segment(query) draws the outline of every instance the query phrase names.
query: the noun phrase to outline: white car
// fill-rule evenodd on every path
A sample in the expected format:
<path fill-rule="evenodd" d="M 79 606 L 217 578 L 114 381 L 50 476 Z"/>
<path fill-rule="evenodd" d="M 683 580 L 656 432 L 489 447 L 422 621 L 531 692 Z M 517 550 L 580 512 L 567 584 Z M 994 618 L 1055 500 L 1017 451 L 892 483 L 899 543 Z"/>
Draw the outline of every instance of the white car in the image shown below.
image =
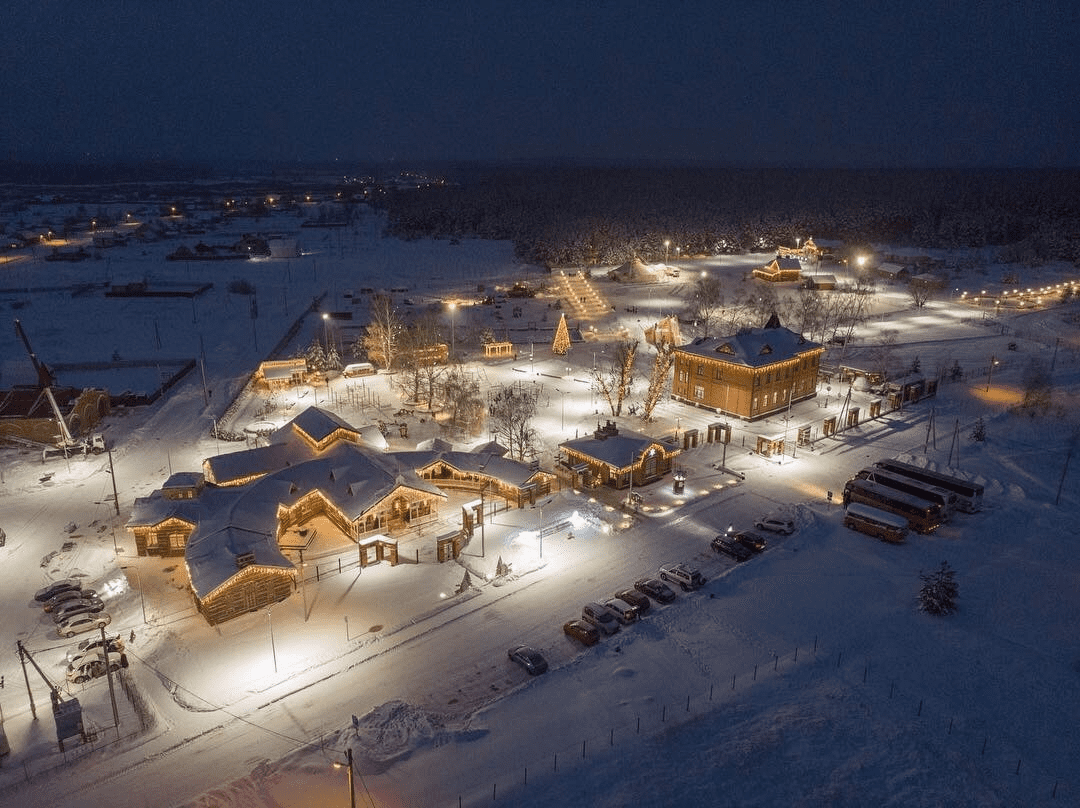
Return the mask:
<path fill-rule="evenodd" d="M 679 584 L 684 591 L 696 590 L 707 582 L 698 570 L 683 564 L 665 564 L 659 568 L 659 576 L 662 582 L 673 582 Z"/>
<path fill-rule="evenodd" d="M 57 635 L 64 638 L 70 638 L 76 634 L 104 627 L 111 622 L 111 615 L 105 612 L 97 612 L 95 613 L 86 613 L 74 615 L 58 624 L 56 628 Z"/>
<path fill-rule="evenodd" d="M 795 530 L 795 526 L 792 520 L 774 516 L 767 516 L 759 519 L 755 522 L 755 526 L 761 530 L 765 530 L 784 535 L 791 535 Z"/>
<path fill-rule="evenodd" d="M 617 615 L 609 608 L 599 603 L 590 602 L 585 604 L 582 611 L 582 619 L 596 627 L 602 633 L 610 635 L 618 632 L 620 627 Z"/>
<path fill-rule="evenodd" d="M 639 616 L 637 609 L 633 606 L 619 598 L 612 598 L 605 601 L 603 605 L 615 613 L 620 623 L 627 625 L 631 624 L 637 621 Z"/>
<path fill-rule="evenodd" d="M 90 652 L 79 656 L 72 660 L 67 669 L 67 675 L 68 681 L 78 685 L 106 674 L 106 663 L 104 655 L 99 652 Z M 126 665 L 126 658 L 122 656 L 110 655 L 108 669 L 115 672 Z"/>

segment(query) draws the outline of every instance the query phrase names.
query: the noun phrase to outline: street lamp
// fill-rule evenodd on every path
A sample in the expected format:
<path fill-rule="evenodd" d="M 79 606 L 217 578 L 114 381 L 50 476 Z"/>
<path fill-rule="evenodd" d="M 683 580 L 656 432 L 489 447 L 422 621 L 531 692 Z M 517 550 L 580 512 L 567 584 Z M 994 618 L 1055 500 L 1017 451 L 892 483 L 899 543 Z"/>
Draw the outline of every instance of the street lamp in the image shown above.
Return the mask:
<path fill-rule="evenodd" d="M 993 369 L 999 363 L 995 356 L 991 357 L 990 365 L 988 371 L 988 376 L 986 388 L 986 392 L 989 392 L 991 383 Z"/>
<path fill-rule="evenodd" d="M 324 324 L 324 342 L 325 350 L 329 350 L 329 339 L 328 335 L 329 323 L 329 314 L 324 312 L 322 316 Z"/>
<path fill-rule="evenodd" d="M 274 668 L 275 674 L 277 674 L 278 670 L 276 654 L 276 649 L 274 641 L 271 613 L 271 609 L 268 608 L 266 614 L 267 614 L 268 622 L 269 636 L 271 645 Z"/>
<path fill-rule="evenodd" d="M 668 261 L 670 244 L 670 240 L 665 239 L 664 243 L 665 249 L 665 266 L 667 265 Z"/>
<path fill-rule="evenodd" d="M 144 592 L 141 583 L 141 574 L 139 568 L 136 566 L 125 566 L 120 568 L 125 571 L 129 569 L 136 571 L 137 585 L 139 588 L 142 611 L 143 615 L 144 625 L 148 623 L 146 612 Z"/>
<path fill-rule="evenodd" d="M 346 747 L 346 753 L 348 772 L 348 786 L 350 793 L 350 804 L 351 808 L 356 808 L 356 804 L 354 784 L 353 757 L 351 747 Z M 339 768 L 343 765 L 335 761 L 334 768 Z"/>
<path fill-rule="evenodd" d="M 452 335 L 451 354 L 452 356 L 455 352 L 455 319 L 456 303 L 451 301 L 448 305 L 450 311 Z"/>

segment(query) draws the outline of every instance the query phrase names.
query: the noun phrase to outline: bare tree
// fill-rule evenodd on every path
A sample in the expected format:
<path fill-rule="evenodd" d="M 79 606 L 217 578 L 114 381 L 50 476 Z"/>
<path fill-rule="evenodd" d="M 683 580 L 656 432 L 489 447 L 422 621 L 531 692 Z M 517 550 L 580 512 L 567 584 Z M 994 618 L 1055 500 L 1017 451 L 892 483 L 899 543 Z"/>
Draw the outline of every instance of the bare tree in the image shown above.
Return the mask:
<path fill-rule="evenodd" d="M 490 427 L 496 436 L 504 442 L 510 455 L 518 460 L 524 460 L 527 456 L 535 454 L 538 435 L 532 426 L 532 421 L 538 409 L 538 395 L 520 386 L 508 385 L 498 389 L 489 399 L 488 411 Z"/>
<path fill-rule="evenodd" d="M 826 311 L 825 302 L 821 293 L 814 289 L 800 288 L 791 310 L 793 323 L 802 334 L 807 335 L 812 339 L 818 329 Z"/>
<path fill-rule="evenodd" d="M 716 276 L 705 275 L 697 279 L 692 295 L 693 317 L 702 328 L 702 335 L 708 337 L 714 326 L 718 324 L 724 301 L 720 280 Z"/>
<path fill-rule="evenodd" d="M 436 360 L 433 348 L 440 342 L 440 330 L 437 318 L 426 313 L 409 326 L 401 329 L 398 341 L 397 362 L 402 372 L 397 376 L 397 384 L 409 400 L 419 402 L 424 401 L 430 404 L 434 402 L 439 378 L 443 375 L 444 369 Z"/>
<path fill-rule="evenodd" d="M 379 294 L 372 297 L 370 307 L 370 319 L 362 339 L 363 347 L 371 361 L 385 368 L 391 368 L 395 366 L 399 341 L 401 336 L 402 323 L 390 296 Z"/>
<path fill-rule="evenodd" d="M 449 422 L 450 427 L 473 435 L 478 432 L 483 420 L 484 404 L 478 380 L 465 372 L 460 365 L 455 365 L 447 369 L 441 381 L 440 398 L 450 415 Z"/>
<path fill-rule="evenodd" d="M 1022 373 L 1023 396 L 1020 407 L 1033 413 L 1036 409 L 1046 411 L 1050 406 L 1052 399 L 1053 387 L 1052 378 L 1045 363 L 1039 357 L 1032 357 L 1028 362 Z"/>
<path fill-rule="evenodd" d="M 657 352 L 650 373 L 650 377 L 643 404 L 642 419 L 646 422 L 651 421 L 653 411 L 663 397 L 670 381 L 669 375 L 676 346 L 669 341 L 663 340 L 656 346 Z"/>
<path fill-rule="evenodd" d="M 598 366 L 593 370 L 592 380 L 594 388 L 606 400 L 613 416 L 620 416 L 624 401 L 629 397 L 634 383 L 633 367 L 639 340 L 624 340 L 616 346 L 614 357 L 606 368 Z"/>
<path fill-rule="evenodd" d="M 908 292 L 913 304 L 916 309 L 920 309 L 926 305 L 933 296 L 933 289 L 931 285 L 920 281 L 912 281 L 908 286 Z"/>
<path fill-rule="evenodd" d="M 877 338 L 877 344 L 870 350 L 870 359 L 874 370 L 880 374 L 883 379 L 887 379 L 890 362 L 896 347 L 897 337 L 897 332 L 893 330 L 883 330 Z"/>

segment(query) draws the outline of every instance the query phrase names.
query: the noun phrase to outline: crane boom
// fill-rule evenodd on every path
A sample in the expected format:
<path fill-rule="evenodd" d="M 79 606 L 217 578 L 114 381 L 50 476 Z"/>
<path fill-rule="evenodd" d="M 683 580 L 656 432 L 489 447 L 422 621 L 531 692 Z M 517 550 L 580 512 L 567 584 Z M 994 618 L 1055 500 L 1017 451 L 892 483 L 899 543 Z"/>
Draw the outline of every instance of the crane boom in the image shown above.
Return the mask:
<path fill-rule="evenodd" d="M 65 448 L 70 448 L 76 445 L 76 441 L 74 440 L 52 392 L 49 386 L 44 387 L 45 394 L 50 404 L 59 426 L 62 445 Z"/>
<path fill-rule="evenodd" d="M 55 378 L 51 370 L 43 363 L 38 359 L 25 332 L 22 327 L 19 319 L 15 319 L 14 322 L 16 331 L 24 345 L 31 361 L 37 374 L 39 387 L 49 387 L 54 384 Z"/>

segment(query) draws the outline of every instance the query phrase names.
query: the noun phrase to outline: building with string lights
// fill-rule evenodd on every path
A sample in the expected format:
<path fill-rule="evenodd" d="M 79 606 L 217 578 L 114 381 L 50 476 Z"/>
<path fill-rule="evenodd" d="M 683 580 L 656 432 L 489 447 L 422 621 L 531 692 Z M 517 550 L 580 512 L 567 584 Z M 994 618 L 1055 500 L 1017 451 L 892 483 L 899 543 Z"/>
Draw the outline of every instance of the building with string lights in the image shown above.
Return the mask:
<path fill-rule="evenodd" d="M 312 406 L 270 435 L 267 445 L 205 459 L 202 473 L 178 472 L 148 497 L 137 499 L 127 527 L 134 534 L 138 555 L 183 556 L 195 607 L 213 625 L 284 600 L 295 591 L 299 564 L 317 532 L 308 527 L 317 520 L 330 526 L 340 550 L 355 549 L 353 563 L 362 567 L 381 562 L 398 563 L 397 537 L 436 521 L 449 490 L 486 493 L 488 499 L 502 498 L 508 506 L 522 507 L 551 492 L 556 475 L 503 456 L 502 448 L 489 443 L 473 451 L 456 451 L 439 441 L 429 450 L 385 452 L 363 439 L 365 434 L 330 412 Z"/>
<path fill-rule="evenodd" d="M 781 325 L 774 313 L 764 327 L 743 329 L 730 336 L 699 338 L 675 349 L 673 364 L 672 398 L 694 406 L 752 421 L 786 410 L 792 403 L 812 398 L 816 395 L 817 378 L 824 347 Z"/>

